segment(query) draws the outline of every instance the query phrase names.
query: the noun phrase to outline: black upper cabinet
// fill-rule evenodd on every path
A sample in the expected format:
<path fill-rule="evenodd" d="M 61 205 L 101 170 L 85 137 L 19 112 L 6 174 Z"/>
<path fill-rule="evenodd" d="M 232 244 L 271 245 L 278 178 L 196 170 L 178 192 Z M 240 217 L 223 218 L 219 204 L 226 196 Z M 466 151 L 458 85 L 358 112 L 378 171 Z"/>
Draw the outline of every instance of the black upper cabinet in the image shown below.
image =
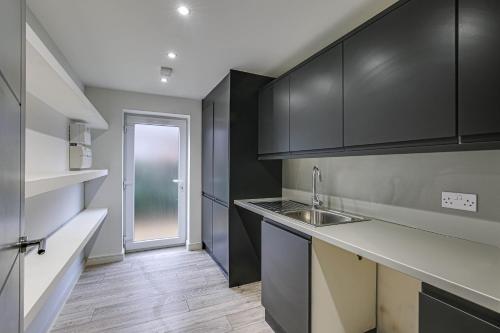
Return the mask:
<path fill-rule="evenodd" d="M 16 0 L 2 0 L 0 3 L 0 39 L 2 42 L 0 49 L 0 70 L 1 74 L 7 82 L 9 86 L 19 103 L 21 99 L 21 87 L 22 65 L 22 42 L 24 42 L 22 36 L 22 24 L 23 20 L 21 20 L 23 7 L 22 6 L 22 1 Z"/>
<path fill-rule="evenodd" d="M 259 133 L 258 150 L 259 154 L 265 154 L 289 152 L 290 148 L 289 122 L 290 118 L 290 94 L 289 77 L 286 77 L 264 88 L 259 95 L 259 118 L 258 122 Z"/>
<path fill-rule="evenodd" d="M 295 151 L 334 148 L 343 147 L 343 111 L 342 45 L 339 44 L 291 73 L 290 82 L 290 150 Z"/>
<path fill-rule="evenodd" d="M 451 138 L 456 136 L 455 69 L 455 0 L 413 0 L 402 5 L 366 27 L 344 41 L 344 77 L 345 101 L 344 116 L 345 146 L 351 146 L 404 142 L 406 141 Z"/>
<path fill-rule="evenodd" d="M 203 193 L 209 196 L 213 196 L 213 138 L 214 134 L 213 127 L 213 103 L 214 102 L 210 101 L 205 103 L 203 107 L 202 114 L 202 148 L 202 189 Z"/>
<path fill-rule="evenodd" d="M 481 135 L 500 134 L 500 97 L 498 93 L 500 85 L 500 40 L 498 34 L 500 30 L 500 0 L 459 0 L 459 7 L 459 92 L 458 97 L 459 121 L 459 135 L 467 136 L 472 135 Z"/>
<path fill-rule="evenodd" d="M 274 125 L 273 114 L 274 110 L 273 103 L 273 93 L 274 89 L 273 85 L 269 85 L 262 90 L 259 94 L 258 121 L 258 129 L 259 133 L 258 142 L 258 154 L 272 153 L 274 150 L 274 137 L 273 129 Z"/>
<path fill-rule="evenodd" d="M 229 161 L 230 109 L 230 76 L 228 76 L 217 86 L 213 95 L 214 107 L 214 126 L 213 169 L 213 187 L 214 197 L 227 204 L 229 203 Z"/>

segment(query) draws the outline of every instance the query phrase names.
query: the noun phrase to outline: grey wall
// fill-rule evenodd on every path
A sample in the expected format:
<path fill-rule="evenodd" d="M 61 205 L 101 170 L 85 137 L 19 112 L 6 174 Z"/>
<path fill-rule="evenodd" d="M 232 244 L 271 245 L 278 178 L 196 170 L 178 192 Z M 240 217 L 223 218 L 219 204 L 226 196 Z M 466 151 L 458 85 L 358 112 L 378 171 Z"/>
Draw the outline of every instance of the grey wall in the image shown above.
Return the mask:
<path fill-rule="evenodd" d="M 36 98 L 28 94 L 26 102 L 26 175 L 62 172 L 68 170 L 68 147 L 69 119 L 54 110 Z M 80 212 L 84 207 L 84 184 L 76 184 L 71 186 L 45 193 L 26 199 L 25 206 L 25 228 L 28 238 L 33 239 L 47 236 L 55 231 Z M 26 322 L 25 332 L 47 332 L 84 268 L 84 253 L 82 252 L 58 277 L 58 282 L 54 288 L 50 290 L 45 304 L 35 316 L 31 322 Z M 27 22 L 69 74 L 79 87 L 83 90 L 83 85 L 72 69 L 70 65 L 42 26 L 31 12 L 27 9 Z M 50 238 L 47 243 L 47 253 L 51 252 Z"/>
<path fill-rule="evenodd" d="M 29 239 L 43 238 L 54 232 L 67 222 L 77 215 L 84 207 L 84 184 L 76 184 L 71 186 L 66 187 L 53 191 L 45 193 L 26 199 L 25 208 L 26 232 Z"/>
<path fill-rule="evenodd" d="M 31 0 L 27 1 L 28 7 L 26 13 L 26 20 L 29 25 L 47 47 L 57 60 L 63 67 L 66 71 L 79 87 L 83 92 L 84 88 L 84 85 L 63 54 L 52 39 L 43 26 L 37 18 L 29 8 L 30 2 L 33 1 L 39 1 L 37 0 Z"/>
<path fill-rule="evenodd" d="M 26 127 L 40 133 L 44 134 L 67 141 L 69 137 L 69 128 L 70 120 L 60 113 L 56 111 L 35 97 L 31 95 L 27 97 L 27 104 Z"/>
<path fill-rule="evenodd" d="M 392 155 L 303 159 L 289 160 L 283 162 L 283 188 L 311 191 L 311 172 L 313 165 L 318 165 L 323 175 L 323 181 L 319 186 L 319 191 L 323 194 L 395 206 L 442 213 L 459 216 L 488 220 L 500 223 L 500 151 L 479 151 L 475 152 L 458 152 Z M 457 211 L 441 208 L 441 191 L 448 191 L 478 194 L 478 213 Z"/>
<path fill-rule="evenodd" d="M 189 181 L 188 194 L 188 225 L 187 242 L 189 246 L 201 246 L 201 101 L 189 99 L 97 88 L 87 86 L 85 93 L 109 124 L 109 129 L 105 132 L 100 131 L 95 133 L 92 144 L 93 154 L 93 167 L 97 169 L 109 169 L 109 175 L 98 183 L 88 184 L 85 189 L 86 205 L 91 208 L 99 208 L 104 207 L 109 209 L 108 217 L 104 223 L 90 256 L 92 260 L 108 257 L 115 257 L 121 255 L 123 250 L 122 242 L 123 228 L 123 203 L 122 192 L 123 170 L 123 131 L 125 110 L 142 111 L 186 115 L 190 116 L 188 127 L 189 136 L 188 143 L 189 147 L 188 166 Z"/>

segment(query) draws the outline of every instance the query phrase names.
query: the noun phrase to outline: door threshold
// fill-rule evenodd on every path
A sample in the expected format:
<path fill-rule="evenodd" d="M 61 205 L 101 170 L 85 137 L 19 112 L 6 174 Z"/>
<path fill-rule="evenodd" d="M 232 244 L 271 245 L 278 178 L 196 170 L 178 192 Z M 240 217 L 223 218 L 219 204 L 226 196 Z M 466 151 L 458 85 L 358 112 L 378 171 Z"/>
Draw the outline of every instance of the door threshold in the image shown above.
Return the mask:
<path fill-rule="evenodd" d="M 125 253 L 131 253 L 149 251 L 155 250 L 162 249 L 177 247 L 186 247 L 185 243 L 182 243 L 178 244 L 167 244 L 169 245 L 163 244 L 158 244 L 146 245 L 142 244 L 135 246 L 132 244 L 127 245 L 132 248 L 125 248 Z"/>

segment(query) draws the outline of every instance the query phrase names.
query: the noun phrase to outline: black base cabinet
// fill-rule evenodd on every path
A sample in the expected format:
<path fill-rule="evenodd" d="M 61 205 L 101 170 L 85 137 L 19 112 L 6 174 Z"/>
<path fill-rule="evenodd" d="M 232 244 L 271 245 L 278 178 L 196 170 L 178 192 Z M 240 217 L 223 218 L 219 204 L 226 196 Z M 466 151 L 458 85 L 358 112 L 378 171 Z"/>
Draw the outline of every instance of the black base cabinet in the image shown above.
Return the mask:
<path fill-rule="evenodd" d="M 266 320 L 275 332 L 292 333 L 310 333 L 310 312 L 311 306 L 310 301 L 311 269 L 311 236 L 304 235 L 268 220 L 264 220 L 262 224 L 262 302 L 266 312 Z"/>
<path fill-rule="evenodd" d="M 269 82 L 272 78 L 239 71 L 232 70 L 202 101 L 202 170 L 203 182 L 202 237 L 204 247 L 223 270 L 228 278 L 229 286 L 232 287 L 261 280 L 260 257 L 260 218 L 255 214 L 240 210 L 234 204 L 234 200 L 241 199 L 281 196 L 282 168 L 281 161 L 258 161 L 258 90 Z"/>
<path fill-rule="evenodd" d="M 424 283 L 422 286 L 422 291 L 419 296 L 419 333 L 500 333 L 500 314 L 494 312 Z"/>

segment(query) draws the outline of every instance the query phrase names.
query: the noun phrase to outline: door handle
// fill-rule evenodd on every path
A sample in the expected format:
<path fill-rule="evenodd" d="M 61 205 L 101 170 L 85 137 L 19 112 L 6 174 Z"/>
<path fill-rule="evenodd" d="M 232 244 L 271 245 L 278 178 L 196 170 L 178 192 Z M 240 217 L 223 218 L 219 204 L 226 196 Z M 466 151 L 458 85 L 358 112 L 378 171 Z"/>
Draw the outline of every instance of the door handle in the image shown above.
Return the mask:
<path fill-rule="evenodd" d="M 181 179 L 173 179 L 172 181 L 173 183 L 177 183 L 181 191 L 184 191 L 184 183 L 183 185 L 184 181 Z"/>
<path fill-rule="evenodd" d="M 34 246 L 38 246 L 37 254 L 41 255 L 45 254 L 46 250 L 46 246 L 47 242 L 46 238 L 44 238 L 33 240 L 28 240 L 26 236 L 20 236 L 19 241 L 13 244 L 4 246 L 0 248 L 0 250 L 3 249 L 10 249 L 17 248 L 21 251 L 19 252 L 25 253 L 27 249 L 28 248 Z"/>
<path fill-rule="evenodd" d="M 123 182 L 123 190 L 126 190 L 127 187 L 133 185 L 133 184 L 132 182 L 124 181 Z"/>

